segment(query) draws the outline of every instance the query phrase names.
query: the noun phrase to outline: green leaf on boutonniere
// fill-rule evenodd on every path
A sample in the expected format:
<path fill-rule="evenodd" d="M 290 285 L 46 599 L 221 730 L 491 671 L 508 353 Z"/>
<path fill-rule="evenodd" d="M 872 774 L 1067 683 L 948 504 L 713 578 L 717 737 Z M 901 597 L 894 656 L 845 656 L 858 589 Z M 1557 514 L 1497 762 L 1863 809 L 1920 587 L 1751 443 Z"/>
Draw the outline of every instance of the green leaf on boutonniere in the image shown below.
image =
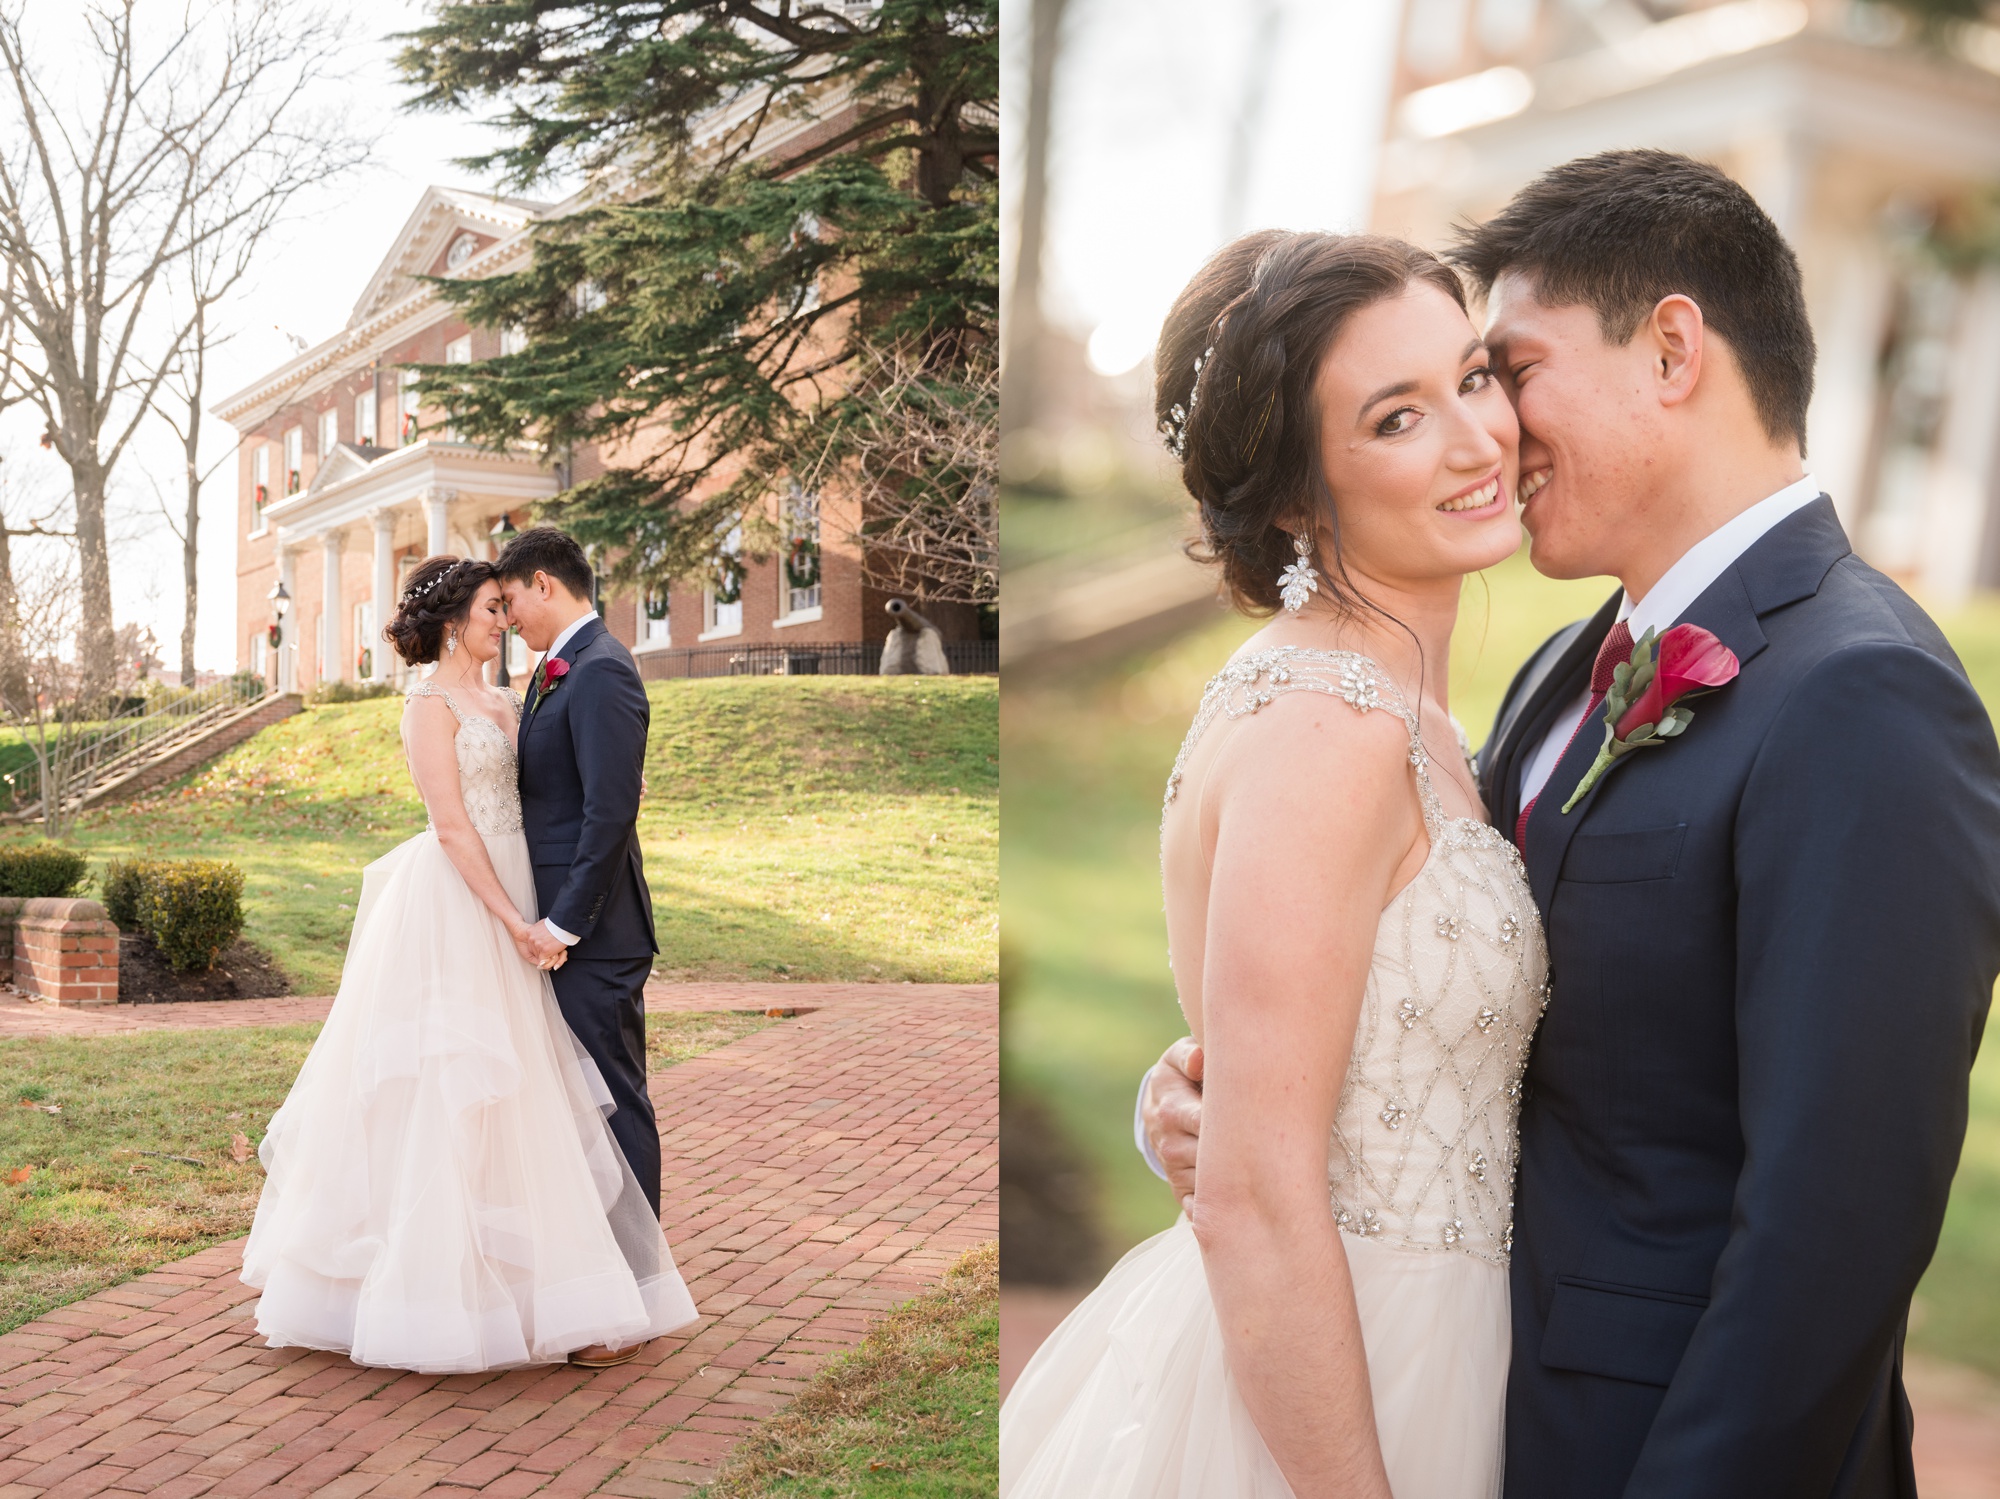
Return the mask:
<path fill-rule="evenodd" d="M 1639 749 L 1657 747 L 1685 732 L 1694 715 L 1682 700 L 1729 683 L 1741 669 L 1736 657 L 1712 633 L 1688 623 L 1672 627 L 1662 638 L 1650 627 L 1635 645 L 1629 663 L 1616 667 L 1604 704 L 1605 739 L 1589 769 L 1561 809 L 1566 815 L 1617 760 Z"/>

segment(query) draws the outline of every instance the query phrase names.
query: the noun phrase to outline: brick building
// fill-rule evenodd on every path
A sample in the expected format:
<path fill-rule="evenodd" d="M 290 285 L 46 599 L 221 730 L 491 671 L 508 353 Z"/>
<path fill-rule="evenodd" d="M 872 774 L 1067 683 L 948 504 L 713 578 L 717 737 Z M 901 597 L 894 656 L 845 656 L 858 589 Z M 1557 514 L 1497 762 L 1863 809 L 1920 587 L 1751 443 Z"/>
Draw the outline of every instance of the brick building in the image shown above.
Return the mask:
<path fill-rule="evenodd" d="M 482 277 L 525 265 L 537 222 L 576 207 L 433 186 L 425 192 L 339 332 L 218 403 L 214 411 L 239 431 L 236 614 L 237 664 L 290 691 L 339 680 L 399 681 L 400 665 L 380 636 L 408 574 L 429 554 L 494 556 L 505 526 L 528 524 L 530 507 L 598 471 L 600 453 L 585 447 L 564 458 L 523 449 L 495 452 L 455 439 L 439 410 L 418 406 L 405 365 L 466 362 L 504 353 L 508 334 L 469 326 L 420 276 Z M 804 545 L 791 569 L 785 556 L 741 556 L 736 589 L 706 577 L 647 593 L 599 598 L 600 612 L 649 677 L 773 671 L 872 670 L 889 627 L 887 596 L 863 583 L 857 516 L 837 498 L 793 493 L 770 500 L 788 535 Z M 926 606 L 946 637 L 956 670 L 991 670 L 998 653 L 969 606 Z M 278 645 L 271 646 L 272 594 L 281 581 L 291 602 Z M 530 657 L 518 638 L 510 646 L 510 672 L 526 672 Z"/>

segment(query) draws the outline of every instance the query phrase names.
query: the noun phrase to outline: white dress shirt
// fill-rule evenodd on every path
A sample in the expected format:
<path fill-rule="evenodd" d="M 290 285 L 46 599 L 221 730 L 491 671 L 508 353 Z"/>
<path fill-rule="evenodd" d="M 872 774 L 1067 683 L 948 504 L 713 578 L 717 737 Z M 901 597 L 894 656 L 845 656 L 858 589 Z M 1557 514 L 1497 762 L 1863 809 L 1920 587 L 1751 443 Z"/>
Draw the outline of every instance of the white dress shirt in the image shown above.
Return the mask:
<path fill-rule="evenodd" d="M 1618 618 L 1626 621 L 1635 643 L 1649 628 L 1663 634 L 1745 552 L 1775 526 L 1824 492 L 1810 473 L 1740 513 L 1694 545 L 1669 568 L 1642 600 L 1634 601 L 1628 593 L 1621 602 Z M 1520 804 L 1523 808 L 1543 790 L 1581 723 L 1593 695 L 1586 689 L 1554 722 L 1534 754 L 1524 763 L 1520 785 Z"/>
<path fill-rule="evenodd" d="M 543 656 L 542 664 L 556 656 L 583 625 L 589 621 L 599 618 L 597 611 L 591 609 L 560 632 Z M 574 946 L 581 938 L 567 932 L 545 917 L 543 923 L 550 933 L 567 946 Z"/>

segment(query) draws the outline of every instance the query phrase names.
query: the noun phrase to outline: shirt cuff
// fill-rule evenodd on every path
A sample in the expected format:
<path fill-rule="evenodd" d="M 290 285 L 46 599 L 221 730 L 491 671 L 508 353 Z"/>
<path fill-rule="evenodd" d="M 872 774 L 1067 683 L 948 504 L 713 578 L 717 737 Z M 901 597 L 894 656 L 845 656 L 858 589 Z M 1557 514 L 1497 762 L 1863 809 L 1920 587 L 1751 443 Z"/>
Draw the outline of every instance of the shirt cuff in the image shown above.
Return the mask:
<path fill-rule="evenodd" d="M 1167 1171 L 1152 1148 L 1146 1132 L 1143 1109 L 1147 1085 L 1153 1069 L 1149 1067 L 1142 1076 L 1135 1104 L 1133 1130 L 1136 1147 L 1150 1170 L 1163 1181 L 1169 1180 Z"/>
<path fill-rule="evenodd" d="M 544 918 L 542 923 L 550 933 L 566 946 L 574 946 L 580 941 L 579 937 L 571 934 L 555 924 L 551 919 Z"/>

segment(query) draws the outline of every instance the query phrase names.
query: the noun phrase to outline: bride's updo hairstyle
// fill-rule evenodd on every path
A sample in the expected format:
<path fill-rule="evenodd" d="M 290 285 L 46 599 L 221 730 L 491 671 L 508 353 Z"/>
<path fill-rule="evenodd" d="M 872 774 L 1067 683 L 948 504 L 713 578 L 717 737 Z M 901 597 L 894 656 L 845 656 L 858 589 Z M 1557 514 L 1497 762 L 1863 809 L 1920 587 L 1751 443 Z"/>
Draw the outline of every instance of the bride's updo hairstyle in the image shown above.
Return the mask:
<path fill-rule="evenodd" d="M 1165 320 L 1156 352 L 1156 418 L 1181 463 L 1183 484 L 1198 504 L 1202 535 L 1188 548 L 1197 561 L 1217 564 L 1237 607 L 1251 614 L 1270 613 L 1280 607 L 1279 575 L 1295 558 L 1289 526 L 1314 540 L 1324 594 L 1343 612 L 1360 606 L 1342 567 L 1338 523 L 1321 464 L 1316 380 L 1323 360 L 1350 316 L 1418 281 L 1432 284 L 1464 308 L 1465 293 L 1453 269 L 1422 248 L 1382 236 L 1267 230 L 1243 235 L 1216 253 L 1187 285 Z"/>
<path fill-rule="evenodd" d="M 494 566 L 486 561 L 441 555 L 426 560 L 410 575 L 394 619 L 384 628 L 384 637 L 407 664 L 415 666 L 439 660 L 447 628 L 464 624 L 473 599 L 483 584 L 497 576 Z"/>

